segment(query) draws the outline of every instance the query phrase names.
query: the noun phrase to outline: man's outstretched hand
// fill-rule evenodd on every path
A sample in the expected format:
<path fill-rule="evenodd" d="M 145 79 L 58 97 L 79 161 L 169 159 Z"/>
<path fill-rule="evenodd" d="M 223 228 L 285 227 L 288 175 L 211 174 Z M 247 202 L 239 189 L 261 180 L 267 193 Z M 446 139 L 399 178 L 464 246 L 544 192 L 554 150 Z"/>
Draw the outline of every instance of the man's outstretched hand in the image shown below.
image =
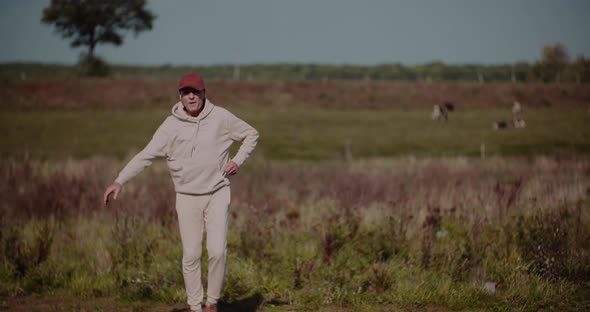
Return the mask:
<path fill-rule="evenodd" d="M 116 200 L 118 195 L 120 192 L 122 188 L 122 185 L 116 182 L 107 187 L 107 188 L 104 194 L 103 199 L 104 204 L 107 205 L 110 199 L 110 195 L 113 194 L 113 199 Z"/>
<path fill-rule="evenodd" d="M 103 196 L 103 202 L 106 206 L 109 202 L 112 194 L 115 201 L 122 188 L 122 185 L 116 182 L 107 187 L 107 188 Z M 225 175 L 233 175 L 237 174 L 239 170 L 239 166 L 234 162 L 230 161 L 224 165 L 223 171 Z"/>
<path fill-rule="evenodd" d="M 224 175 L 233 175 L 237 174 L 239 170 L 239 166 L 234 162 L 232 161 L 230 161 L 224 165 L 223 170 Z"/>

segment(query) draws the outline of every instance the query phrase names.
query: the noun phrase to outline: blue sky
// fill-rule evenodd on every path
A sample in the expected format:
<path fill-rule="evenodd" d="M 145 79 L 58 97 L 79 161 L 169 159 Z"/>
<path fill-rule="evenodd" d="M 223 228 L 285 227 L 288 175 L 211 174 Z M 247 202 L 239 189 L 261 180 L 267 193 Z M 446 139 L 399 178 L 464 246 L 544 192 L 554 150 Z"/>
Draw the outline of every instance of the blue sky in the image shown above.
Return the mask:
<path fill-rule="evenodd" d="M 144 64 L 155 65 L 164 64 L 277 63 L 372 64 L 389 63 L 418 64 L 438 60 L 448 63 L 473 63 L 492 64 L 536 61 L 544 44 L 559 42 L 566 46 L 572 58 L 581 54 L 590 58 L 590 1 L 586 0 L 446 0 L 411 0 L 404 1 L 370 0 L 360 1 L 338 0 L 270 0 L 230 1 L 148 0 L 148 6 L 157 16 L 153 31 L 141 33 L 137 38 L 129 32 L 122 46 L 99 45 L 95 51 L 111 63 Z M 23 61 L 72 64 L 76 62 L 81 49 L 74 49 L 49 26 L 40 23 L 41 11 L 49 4 L 49 0 L 1 0 L 0 8 L 0 62 Z"/>

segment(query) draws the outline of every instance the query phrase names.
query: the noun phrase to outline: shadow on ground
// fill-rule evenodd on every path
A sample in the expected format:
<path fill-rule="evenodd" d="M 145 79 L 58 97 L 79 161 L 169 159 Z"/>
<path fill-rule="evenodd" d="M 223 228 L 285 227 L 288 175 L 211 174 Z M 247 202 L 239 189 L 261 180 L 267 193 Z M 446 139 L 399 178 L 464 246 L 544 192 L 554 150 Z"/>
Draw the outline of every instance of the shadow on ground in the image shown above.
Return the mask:
<path fill-rule="evenodd" d="M 219 302 L 218 306 L 219 310 L 226 312 L 254 312 L 259 310 L 262 305 L 264 300 L 261 294 L 256 294 L 252 296 L 230 302 Z M 190 311 L 185 307 L 181 308 L 174 308 L 169 312 L 181 312 Z"/>
<path fill-rule="evenodd" d="M 221 302 L 219 305 L 220 310 L 227 312 L 241 311 L 248 312 L 255 312 L 260 308 L 264 301 L 263 297 L 259 294 L 252 295 L 253 296 L 237 300 L 231 302 Z"/>

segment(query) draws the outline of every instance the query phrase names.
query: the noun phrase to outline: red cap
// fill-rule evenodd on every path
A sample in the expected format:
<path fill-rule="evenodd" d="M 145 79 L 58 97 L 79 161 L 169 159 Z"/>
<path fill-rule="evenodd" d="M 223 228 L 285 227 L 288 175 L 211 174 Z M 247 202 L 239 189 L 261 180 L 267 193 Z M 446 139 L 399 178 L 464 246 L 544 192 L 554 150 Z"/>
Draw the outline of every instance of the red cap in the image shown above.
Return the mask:
<path fill-rule="evenodd" d="M 205 88 L 204 80 L 200 74 L 192 73 L 188 73 L 190 74 L 184 74 L 180 79 L 178 85 L 178 90 L 189 87 L 198 90 L 204 90 Z"/>

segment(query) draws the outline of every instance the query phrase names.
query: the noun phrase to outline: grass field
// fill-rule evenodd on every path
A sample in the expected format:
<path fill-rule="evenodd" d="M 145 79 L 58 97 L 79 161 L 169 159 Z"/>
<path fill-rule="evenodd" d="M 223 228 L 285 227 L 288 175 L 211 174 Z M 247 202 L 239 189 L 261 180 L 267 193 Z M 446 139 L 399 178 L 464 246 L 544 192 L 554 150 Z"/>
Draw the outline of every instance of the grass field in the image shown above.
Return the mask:
<path fill-rule="evenodd" d="M 354 158 L 385 157 L 409 155 L 424 156 L 479 156 L 482 142 L 488 155 L 502 156 L 575 153 L 590 153 L 590 114 L 587 107 L 590 102 L 590 89 L 583 85 L 570 85 L 442 83 L 427 84 L 406 82 L 366 81 L 237 82 L 213 81 L 208 84 L 208 93 L 214 103 L 227 108 L 259 129 L 262 135 L 257 154 L 268 159 L 298 159 L 315 160 L 342 159 L 348 141 Z M 0 142 L 0 152 L 3 157 L 28 155 L 33 158 L 54 159 L 73 157 L 85 158 L 97 155 L 114 156 L 120 159 L 143 148 L 155 130 L 169 113 L 169 109 L 176 100 L 173 92 L 175 81 L 168 79 L 95 79 L 58 80 L 6 81 L 0 83 L 0 130 L 4 135 Z M 510 108 L 514 100 L 519 100 L 524 106 L 523 116 L 527 123 L 527 129 L 492 130 L 492 123 L 501 120 L 511 122 Z M 451 100 L 458 107 L 446 124 L 430 121 L 432 105 Z"/>
<path fill-rule="evenodd" d="M 590 309 L 590 171 L 590 114 L 586 108 L 590 93 L 586 86 L 506 84 L 421 84 L 388 82 L 216 82 L 210 83 L 214 101 L 252 124 L 262 133 L 256 153 L 232 181 L 232 210 L 228 246 L 229 259 L 222 304 L 226 311 L 442 311 L 452 310 L 577 311 Z M 164 162 L 158 162 L 125 186 L 122 198 L 106 208 L 100 202 L 102 193 L 130 157 L 142 148 L 166 116 L 175 97 L 161 90 L 173 80 L 0 81 L 0 132 L 0 191 L 4 195 L 0 212 L 0 310 L 33 310 L 180 311 L 185 300 L 180 261 L 182 254 L 174 209 L 174 190 Z M 526 129 L 492 130 L 492 122 L 511 119 L 510 104 L 515 97 L 525 104 Z M 447 123 L 430 121 L 430 107 L 449 97 L 458 105 Z M 344 161 L 348 141 L 353 160 Z M 485 147 L 485 159 L 481 158 L 482 143 Z"/>
<path fill-rule="evenodd" d="M 553 155 L 565 153 L 590 153 L 590 114 L 580 109 L 538 109 L 526 111 L 527 128 L 494 131 L 491 124 L 498 120 L 507 120 L 510 115 L 498 109 L 461 111 L 451 114 L 449 122 L 432 122 L 428 111 L 380 110 L 368 110 L 346 111 L 310 109 L 274 110 L 257 108 L 252 110 L 238 109 L 233 111 L 260 131 L 261 137 L 257 154 L 268 159 L 292 159 L 323 160 L 343 158 L 346 142 L 350 142 L 352 157 L 387 157 L 408 155 L 425 156 L 480 156 L 480 147 L 485 144 L 486 155 L 512 156 L 517 155 Z M 171 113 L 166 110 L 143 109 L 138 111 L 94 111 L 3 112 L 0 118 L 0 131 L 5 135 L 0 144 L 3 156 L 21 156 L 26 154 L 34 158 L 85 158 L 97 155 L 111 156 L 123 158 L 142 149 L 160 124 Z"/>

